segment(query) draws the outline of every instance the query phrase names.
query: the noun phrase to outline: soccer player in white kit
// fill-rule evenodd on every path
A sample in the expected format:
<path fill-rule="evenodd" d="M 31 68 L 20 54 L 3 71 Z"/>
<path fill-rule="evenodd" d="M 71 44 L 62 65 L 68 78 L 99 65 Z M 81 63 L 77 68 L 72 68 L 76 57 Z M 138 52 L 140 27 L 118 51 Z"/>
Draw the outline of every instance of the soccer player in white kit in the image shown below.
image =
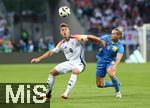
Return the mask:
<path fill-rule="evenodd" d="M 102 43 L 102 41 L 98 38 L 92 35 L 72 35 L 71 36 L 69 27 L 66 23 L 62 23 L 61 25 L 60 23 L 60 34 L 61 34 L 63 38 L 52 51 L 48 51 L 39 57 L 35 58 L 32 59 L 31 62 L 38 62 L 45 58 L 46 58 L 53 55 L 57 53 L 61 50 L 63 51 L 65 56 L 67 60 L 66 61 L 59 64 L 51 70 L 48 79 L 48 89 L 46 94 L 44 95 L 46 96 L 40 96 L 39 99 L 48 98 L 52 97 L 51 96 L 51 94 L 52 88 L 54 84 L 55 78 L 57 75 L 66 73 L 70 71 L 72 72 L 66 90 L 61 97 L 64 99 L 68 99 L 70 92 L 74 86 L 76 82 L 78 74 L 84 70 L 86 66 L 84 55 L 84 46 L 83 41 L 88 41 L 88 40 L 92 41 L 96 43 Z"/>

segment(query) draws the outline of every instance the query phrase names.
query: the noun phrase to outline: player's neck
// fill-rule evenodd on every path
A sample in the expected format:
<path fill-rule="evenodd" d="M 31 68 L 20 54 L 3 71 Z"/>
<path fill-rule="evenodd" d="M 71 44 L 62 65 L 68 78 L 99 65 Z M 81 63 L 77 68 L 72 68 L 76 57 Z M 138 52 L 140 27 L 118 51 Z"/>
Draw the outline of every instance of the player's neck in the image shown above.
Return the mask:
<path fill-rule="evenodd" d="M 117 44 L 120 40 L 112 40 L 113 45 L 114 44 Z"/>
<path fill-rule="evenodd" d="M 65 39 L 64 37 L 65 41 L 69 41 L 70 37 L 65 37 Z"/>
<path fill-rule="evenodd" d="M 70 36 L 66 36 L 65 38 L 64 36 L 65 41 L 69 41 L 70 40 Z"/>

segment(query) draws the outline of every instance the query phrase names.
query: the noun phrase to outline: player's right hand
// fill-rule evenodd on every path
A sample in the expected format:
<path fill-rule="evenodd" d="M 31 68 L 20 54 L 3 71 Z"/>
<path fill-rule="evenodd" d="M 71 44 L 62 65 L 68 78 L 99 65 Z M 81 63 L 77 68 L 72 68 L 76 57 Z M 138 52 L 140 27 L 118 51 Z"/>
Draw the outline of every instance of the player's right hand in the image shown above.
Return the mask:
<path fill-rule="evenodd" d="M 31 61 L 31 63 L 35 62 L 39 62 L 41 60 L 38 58 L 33 58 Z"/>

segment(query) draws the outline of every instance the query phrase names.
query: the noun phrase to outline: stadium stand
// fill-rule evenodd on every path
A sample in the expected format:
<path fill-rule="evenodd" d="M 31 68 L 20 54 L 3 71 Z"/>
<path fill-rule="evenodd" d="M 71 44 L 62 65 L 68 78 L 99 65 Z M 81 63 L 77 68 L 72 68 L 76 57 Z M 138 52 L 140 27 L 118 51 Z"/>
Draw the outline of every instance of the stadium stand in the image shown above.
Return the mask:
<path fill-rule="evenodd" d="M 20 2 L 17 0 L 16 5 L 13 6 L 16 8 L 10 8 L 12 4 L 11 3 L 13 2 L 7 2 L 7 0 L 1 0 L 8 11 L 6 15 L 0 17 L 0 52 L 6 52 L 4 53 L 15 52 L 34 52 L 32 51 L 39 52 L 44 51 L 52 49 L 57 42 L 57 37 L 54 37 L 52 33 L 53 31 L 50 25 L 48 24 L 54 19 L 51 19 L 53 15 L 49 16 L 48 17 L 49 10 L 49 6 L 45 7 L 46 3 L 41 0 L 37 0 L 38 4 L 42 4 L 37 7 L 34 5 L 34 0 L 29 1 L 31 2 L 26 2 L 24 1 Z M 146 23 L 150 22 L 150 2 L 147 0 L 68 0 L 68 4 L 69 2 L 72 10 L 73 10 L 75 15 L 83 27 L 86 34 L 93 34 L 97 36 L 101 36 L 102 34 L 109 33 L 112 29 L 113 28 L 118 27 L 122 29 L 123 31 L 127 30 L 131 31 L 134 30 L 135 25 L 140 26 Z M 98 48 L 94 45 L 88 43 L 87 46 L 87 50 L 90 51 L 97 49 Z M 138 43 L 136 42 L 131 42 L 131 49 L 135 49 L 138 45 Z M 16 7 L 18 5 L 20 8 Z M 23 4 L 18 4 L 21 3 Z"/>

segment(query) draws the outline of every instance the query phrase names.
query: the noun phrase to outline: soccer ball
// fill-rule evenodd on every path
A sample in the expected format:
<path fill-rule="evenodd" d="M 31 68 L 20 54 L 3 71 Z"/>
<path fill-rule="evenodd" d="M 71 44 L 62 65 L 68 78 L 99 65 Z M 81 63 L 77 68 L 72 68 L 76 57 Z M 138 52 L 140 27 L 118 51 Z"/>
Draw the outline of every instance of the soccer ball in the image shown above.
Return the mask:
<path fill-rule="evenodd" d="M 63 6 L 59 8 L 59 13 L 60 17 L 66 17 L 70 15 L 71 14 L 70 9 L 70 8 L 66 6 Z"/>

